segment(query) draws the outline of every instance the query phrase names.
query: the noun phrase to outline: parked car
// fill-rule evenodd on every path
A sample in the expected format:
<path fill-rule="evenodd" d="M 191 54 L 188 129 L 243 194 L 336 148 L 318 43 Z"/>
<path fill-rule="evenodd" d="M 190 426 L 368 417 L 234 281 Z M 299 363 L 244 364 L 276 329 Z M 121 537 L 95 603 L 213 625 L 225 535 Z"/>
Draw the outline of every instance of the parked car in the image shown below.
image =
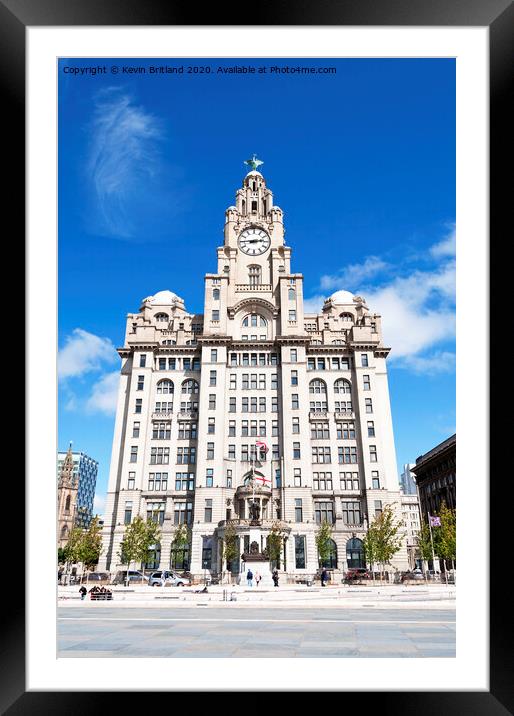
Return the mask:
<path fill-rule="evenodd" d="M 150 574 L 149 581 L 149 586 L 188 586 L 192 583 L 190 579 L 170 570 L 158 570 Z"/>
<path fill-rule="evenodd" d="M 365 579 L 366 580 L 371 578 L 371 575 L 368 569 L 364 568 L 349 568 L 346 573 L 344 579 L 345 582 L 353 582 Z"/>
<path fill-rule="evenodd" d="M 131 570 L 128 573 L 128 579 L 129 583 L 139 584 L 143 584 L 148 583 L 148 577 L 139 571 Z M 112 582 L 113 585 L 122 584 L 122 585 L 126 584 L 127 578 L 127 570 L 123 570 L 117 572 Z"/>
<path fill-rule="evenodd" d="M 81 581 L 83 583 L 95 583 L 95 584 L 104 582 L 105 583 L 109 583 L 110 579 L 110 574 L 106 572 L 90 572 L 88 575 L 86 574 L 82 576 Z"/>
<path fill-rule="evenodd" d="M 411 570 L 402 573 L 401 582 L 409 581 L 424 580 L 424 576 L 420 569 L 414 569 L 415 570 Z"/>

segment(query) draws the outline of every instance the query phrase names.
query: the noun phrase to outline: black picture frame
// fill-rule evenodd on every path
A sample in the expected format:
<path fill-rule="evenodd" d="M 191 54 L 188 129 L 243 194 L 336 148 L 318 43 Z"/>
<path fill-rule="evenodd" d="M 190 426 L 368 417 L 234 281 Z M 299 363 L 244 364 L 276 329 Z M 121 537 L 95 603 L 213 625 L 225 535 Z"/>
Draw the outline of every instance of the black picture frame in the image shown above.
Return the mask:
<path fill-rule="evenodd" d="M 512 123 L 507 82 L 512 76 L 512 58 L 514 8 L 509 0 L 326 0 L 311 3 L 262 1 L 258 12 L 245 14 L 232 2 L 199 8 L 192 3 L 156 0 L 0 0 L 0 74 L 4 111 L 3 155 L 12 155 L 3 168 L 9 167 L 9 215 L 15 219 L 17 242 L 9 242 L 23 252 L 22 228 L 25 224 L 25 101 L 25 27 L 95 25 L 119 26 L 186 25 L 218 26 L 227 25 L 437 26 L 488 27 L 490 34 L 490 272 L 496 277 L 509 227 L 506 214 L 512 205 L 511 166 L 507 164 L 506 147 Z M 429 715 L 476 714 L 502 715 L 513 712 L 512 616 L 507 604 L 507 586 L 503 578 L 490 581 L 490 688 L 488 692 L 455 691 L 437 692 L 366 692 L 365 697 L 354 692 L 342 694 L 339 708 L 347 708 L 352 701 L 360 708 L 374 708 L 380 713 Z M 13 715 L 30 713 L 103 714 L 109 707 L 124 708 L 124 696 L 130 697 L 129 708 L 138 709 L 150 706 L 149 695 L 141 692 L 122 693 L 25 691 L 25 609 L 24 597 L 21 587 L 15 598 L 9 598 L 6 624 L 2 633 L 0 711 Z M 491 575 L 508 575 L 505 565 L 511 555 L 506 547 L 508 513 L 501 518 L 490 512 L 490 545 L 502 545 L 502 549 L 490 549 Z M 500 454 L 509 437 L 499 422 L 489 439 L 490 455 Z M 201 704 L 203 693 L 184 695 L 186 708 Z M 491 306 L 497 305 L 501 295 L 501 283 L 491 283 Z M 23 554 L 17 514 L 5 508 L 5 515 L 14 515 L 18 553 Z M 510 505 L 511 481 L 502 481 L 502 503 Z M 490 387 L 492 397 L 500 391 L 499 379 L 491 374 Z M 16 502 L 20 501 L 23 491 L 21 476 L 17 469 Z M 497 319 L 491 310 L 491 333 Z M 265 696 L 264 710 L 274 708 Z M 316 696 L 319 707 L 327 694 Z M 478 578 L 484 578 L 483 570 L 478 566 Z M 465 476 L 461 476 L 461 489 L 465 489 Z M 485 330 L 479 339 L 488 339 Z M 238 708 L 246 708 L 241 701 Z"/>

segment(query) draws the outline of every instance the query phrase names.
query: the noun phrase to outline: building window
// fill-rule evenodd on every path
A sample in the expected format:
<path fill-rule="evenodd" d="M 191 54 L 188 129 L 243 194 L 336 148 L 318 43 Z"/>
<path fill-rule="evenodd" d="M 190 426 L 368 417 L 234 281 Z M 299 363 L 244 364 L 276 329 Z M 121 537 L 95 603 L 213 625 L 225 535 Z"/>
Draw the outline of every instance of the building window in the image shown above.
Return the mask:
<path fill-rule="evenodd" d="M 213 470 L 212 468 L 208 468 L 207 470 L 206 468 L 206 487 L 213 487 Z"/>
<path fill-rule="evenodd" d="M 231 459 L 235 459 L 236 457 L 236 449 L 235 445 L 231 444 L 229 445 L 228 446 L 228 458 Z"/>
<path fill-rule="evenodd" d="M 226 484 L 227 488 L 232 488 L 232 471 L 231 469 L 227 469 L 226 474 Z"/>
<path fill-rule="evenodd" d="M 331 457 L 330 446 L 313 446 L 312 449 L 312 463 L 331 463 Z"/>
<path fill-rule="evenodd" d="M 229 400 L 229 412 L 236 412 L 236 398 L 234 397 L 230 397 Z"/>
<path fill-rule="evenodd" d="M 140 433 L 140 422 L 134 422 L 133 425 L 133 433 L 132 437 L 134 438 L 138 438 Z"/>
<path fill-rule="evenodd" d="M 135 472 L 129 472 L 128 475 L 127 489 L 131 490 L 135 488 Z"/>
<path fill-rule="evenodd" d="M 146 354 L 140 354 L 140 358 L 139 367 L 145 367 L 146 365 Z"/>
<path fill-rule="evenodd" d="M 296 321 L 296 310 L 289 310 L 288 314 L 289 318 L 289 321 L 294 322 Z"/>
<path fill-rule="evenodd" d="M 220 313 L 220 311 L 218 310 L 212 310 L 212 316 L 211 320 L 214 321 L 219 321 Z"/>
<path fill-rule="evenodd" d="M 155 320 L 159 322 L 169 321 L 169 317 L 168 314 L 164 313 L 160 312 L 162 313 L 157 313 L 155 316 Z"/>
<path fill-rule="evenodd" d="M 186 447 L 181 447 L 177 448 L 177 464 L 195 464 L 196 460 L 196 448 L 188 446 Z"/>
<path fill-rule="evenodd" d="M 180 472 L 175 474 L 175 491 L 190 491 L 194 490 L 195 473 L 184 473 Z"/>
<path fill-rule="evenodd" d="M 299 401 L 298 394 L 292 394 L 291 399 L 292 397 L 292 403 L 291 405 L 292 409 L 298 409 L 299 407 Z"/>
<path fill-rule="evenodd" d="M 361 354 L 361 366 L 364 367 L 368 367 L 368 355 L 364 353 L 365 354 Z"/>
<path fill-rule="evenodd" d="M 215 434 L 215 419 L 213 416 L 212 418 L 208 418 L 208 431 L 207 429 L 208 434 Z"/>
<path fill-rule="evenodd" d="M 295 535 L 295 563 L 296 569 L 304 569 L 306 564 L 305 557 L 305 535 Z"/>
<path fill-rule="evenodd" d="M 294 480 L 294 486 L 297 487 L 301 487 L 301 468 L 294 468 L 294 476 L 293 474 Z"/>
<path fill-rule="evenodd" d="M 211 362 L 217 362 L 217 349 L 211 349 Z"/>
<path fill-rule="evenodd" d="M 303 514 L 302 499 L 300 498 L 296 498 L 295 501 L 295 522 L 302 522 L 303 520 Z"/>
<path fill-rule="evenodd" d="M 313 475 L 313 490 L 333 490 L 332 473 L 328 472 L 314 472 Z"/>
<path fill-rule="evenodd" d="M 349 381 L 345 379 L 341 379 L 334 382 L 334 394 L 351 394 L 351 385 Z"/>
<path fill-rule="evenodd" d="M 131 523 L 132 517 L 132 501 L 125 502 L 124 520 L 124 524 L 126 525 Z"/>
<path fill-rule="evenodd" d="M 315 520 L 317 524 L 321 524 L 322 522 L 326 522 L 330 524 L 334 524 L 334 510 L 332 501 L 324 502 L 317 502 L 317 500 L 314 504 Z"/>
<path fill-rule="evenodd" d="M 209 385 L 212 386 L 216 386 L 217 378 L 217 371 L 215 370 L 211 370 L 210 373 Z"/>
<path fill-rule="evenodd" d="M 230 374 L 230 379 L 229 388 L 232 390 L 237 389 L 237 378 L 236 374 Z"/>
<path fill-rule="evenodd" d="M 377 462 L 377 450 L 375 445 L 371 445 L 369 446 L 370 452 L 370 461 L 373 462 Z"/>
<path fill-rule="evenodd" d="M 137 462 L 137 457 L 138 447 L 136 446 L 131 446 L 130 458 L 130 462 L 133 463 Z"/>
<path fill-rule="evenodd" d="M 205 499 L 204 518 L 205 523 L 212 522 L 212 499 Z M 205 549 L 202 559 L 203 564 L 207 558 L 205 554 L 206 550 Z M 210 553 L 208 561 L 210 565 Z"/>
<path fill-rule="evenodd" d="M 373 413 L 372 399 L 370 397 L 369 399 L 365 399 L 365 409 L 366 413 Z"/>
<path fill-rule="evenodd" d="M 208 444 L 207 442 L 207 451 L 206 460 L 210 460 L 214 459 L 214 444 L 213 442 L 209 442 Z"/>
<path fill-rule="evenodd" d="M 293 459 L 300 459 L 301 455 L 300 447 L 300 443 L 298 442 L 294 442 L 293 445 Z"/>
<path fill-rule="evenodd" d="M 136 399 L 135 404 L 135 413 L 138 414 L 142 413 L 142 399 Z"/>
<path fill-rule="evenodd" d="M 138 375 L 137 384 L 137 390 L 140 391 L 144 389 L 144 375 Z"/>
<path fill-rule="evenodd" d="M 220 291 L 218 288 L 214 288 L 212 292 L 212 298 L 214 301 L 218 301 L 220 298 Z"/>
<path fill-rule="evenodd" d="M 290 361 L 293 362 L 297 362 L 297 349 L 290 349 Z"/>
<path fill-rule="evenodd" d="M 288 298 L 290 301 L 294 301 L 296 298 L 296 293 L 294 289 L 293 288 L 289 288 L 288 291 Z"/>
<path fill-rule="evenodd" d="M 337 439 L 355 439 L 356 436 L 355 431 L 355 424 L 352 422 L 345 422 L 341 423 L 337 423 Z"/>
<path fill-rule="evenodd" d="M 299 434 L 300 432 L 299 418 L 292 418 L 292 433 L 295 434 Z"/>
<path fill-rule="evenodd" d="M 181 422 L 179 424 L 178 435 L 178 439 L 197 439 L 197 423 Z"/>
<path fill-rule="evenodd" d="M 379 475 L 378 471 L 372 471 L 372 489 L 380 489 L 380 484 Z"/>
<path fill-rule="evenodd" d="M 343 520 L 344 524 L 355 525 L 361 525 L 361 507 L 359 501 L 342 501 L 342 512 Z"/>
<path fill-rule="evenodd" d="M 168 473 L 149 473 L 148 486 L 148 491 L 166 491 L 168 482 Z"/>
<path fill-rule="evenodd" d="M 281 486 L 281 473 L 280 468 L 276 468 L 275 471 L 275 486 L 276 488 L 280 488 Z"/>
<path fill-rule="evenodd" d="M 170 439 L 171 435 L 171 422 L 163 422 L 161 423 L 153 423 L 152 430 L 152 439 Z"/>
<path fill-rule="evenodd" d="M 248 267 L 249 275 L 249 285 L 258 285 L 262 283 L 262 268 L 258 265 L 251 265 Z"/>
<path fill-rule="evenodd" d="M 183 524 L 191 524 L 192 520 L 193 512 L 193 502 L 175 502 L 174 507 L 174 525 Z"/>
<path fill-rule="evenodd" d="M 199 394 L 199 385 L 197 381 L 192 379 L 190 379 L 183 382 L 181 388 L 181 394 Z"/>
<path fill-rule="evenodd" d="M 313 422 L 311 428 L 311 439 L 329 439 L 330 435 L 329 434 L 329 424 L 325 422 Z"/>
<path fill-rule="evenodd" d="M 369 391 L 370 390 L 371 390 L 370 380 L 370 376 L 368 375 L 363 375 L 363 390 Z"/>
<path fill-rule="evenodd" d="M 368 421 L 367 423 L 368 437 L 375 437 L 375 434 L 374 421 Z"/>
<path fill-rule="evenodd" d="M 374 506 L 375 516 L 379 516 L 382 512 L 382 501 L 378 500 L 375 500 L 374 502 Z"/>
<path fill-rule="evenodd" d="M 161 380 L 157 383 L 156 390 L 157 394 L 174 394 L 174 386 L 172 381 L 167 379 L 163 379 L 165 380 Z"/>
<path fill-rule="evenodd" d="M 357 463 L 357 447 L 338 447 L 338 460 L 339 464 L 353 463 Z"/>
<path fill-rule="evenodd" d="M 291 385 L 294 386 L 298 385 L 298 371 L 294 370 L 292 371 L 291 372 Z"/>
<path fill-rule="evenodd" d="M 210 410 L 216 408 L 216 395 L 214 394 L 209 394 L 209 400 L 208 407 Z"/>

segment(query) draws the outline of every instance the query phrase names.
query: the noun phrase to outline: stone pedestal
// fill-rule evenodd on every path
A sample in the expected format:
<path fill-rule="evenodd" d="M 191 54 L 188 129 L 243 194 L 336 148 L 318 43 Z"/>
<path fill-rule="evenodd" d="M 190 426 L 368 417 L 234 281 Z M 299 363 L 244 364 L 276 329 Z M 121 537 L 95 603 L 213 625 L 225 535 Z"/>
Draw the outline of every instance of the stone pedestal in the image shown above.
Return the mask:
<path fill-rule="evenodd" d="M 246 575 L 249 569 L 250 569 L 254 576 L 252 588 L 256 588 L 255 577 L 257 571 L 261 576 L 261 580 L 258 589 L 265 587 L 273 587 L 272 574 L 268 560 L 253 560 L 249 556 L 249 560 L 244 562 L 245 566 L 245 569 L 242 575 L 241 584 L 247 586 Z"/>

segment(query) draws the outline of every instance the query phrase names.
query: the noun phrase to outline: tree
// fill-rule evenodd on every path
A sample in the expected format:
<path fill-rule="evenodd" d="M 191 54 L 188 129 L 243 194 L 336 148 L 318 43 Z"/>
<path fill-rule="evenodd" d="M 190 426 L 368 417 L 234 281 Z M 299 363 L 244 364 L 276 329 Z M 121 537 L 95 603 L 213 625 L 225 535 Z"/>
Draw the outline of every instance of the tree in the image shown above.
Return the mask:
<path fill-rule="evenodd" d="M 320 566 L 325 566 L 325 564 L 329 559 L 332 549 L 332 527 L 327 520 L 323 520 L 320 525 L 316 534 L 315 540 L 318 551 L 319 561 Z"/>
<path fill-rule="evenodd" d="M 133 562 L 145 562 L 148 557 L 148 553 L 151 546 L 159 541 L 160 537 L 160 529 L 158 524 L 153 520 L 144 521 L 142 517 L 138 514 L 132 522 L 126 525 L 124 538 L 121 544 L 119 554 L 121 561 L 127 565 L 127 570 L 126 585 L 128 585 L 129 579 L 130 564 Z"/>
<path fill-rule="evenodd" d="M 370 526 L 363 540 L 363 545 L 365 558 L 369 565 L 372 575 L 373 583 L 375 580 L 375 573 L 374 566 L 378 559 L 378 546 L 379 538 L 377 526 L 373 522 Z"/>
<path fill-rule="evenodd" d="M 82 562 L 87 571 L 91 571 L 93 567 L 97 564 L 101 553 L 102 546 L 101 533 L 102 529 L 99 523 L 99 519 L 96 515 L 91 521 L 88 529 L 83 531 L 78 546 L 78 557 L 80 562 Z"/>
<path fill-rule="evenodd" d="M 272 564 L 274 563 L 279 564 L 282 550 L 284 534 L 278 522 L 273 522 L 267 541 L 267 545 L 266 549 L 268 558 Z"/>
<path fill-rule="evenodd" d="M 66 574 L 69 573 L 70 564 L 76 563 L 80 561 L 80 553 L 83 529 L 77 527 L 73 527 L 69 534 L 68 540 L 62 552 L 65 564 L 66 564 Z"/>
<path fill-rule="evenodd" d="M 172 538 L 171 545 L 172 551 L 177 551 L 182 550 L 189 546 L 191 540 L 190 529 L 186 523 L 182 523 L 176 527 Z"/>
<path fill-rule="evenodd" d="M 400 550 L 404 536 L 400 529 L 406 524 L 401 520 L 396 521 L 396 516 L 394 512 L 392 504 L 384 506 L 382 510 L 373 520 L 369 528 L 365 543 L 369 551 L 368 558 L 375 562 L 379 563 L 382 567 L 381 571 L 383 579 L 385 565 L 390 563 L 391 558 Z"/>
<path fill-rule="evenodd" d="M 433 528 L 434 547 L 439 557 L 444 560 L 445 566 L 445 576 L 447 580 L 446 564 L 449 560 L 453 564 L 456 557 L 456 512 L 445 505 L 447 504 L 443 501 L 439 510 L 440 526 Z"/>
<path fill-rule="evenodd" d="M 236 532 L 233 524 L 227 523 L 225 527 L 224 536 L 222 543 L 222 564 L 225 560 L 227 572 L 230 568 L 230 564 L 238 555 L 238 541 Z"/>
<path fill-rule="evenodd" d="M 432 543 L 428 524 L 423 522 L 417 537 L 417 547 L 423 566 L 423 572 L 424 570 L 424 564 L 433 558 Z M 425 578 L 426 580 L 426 573 Z"/>

